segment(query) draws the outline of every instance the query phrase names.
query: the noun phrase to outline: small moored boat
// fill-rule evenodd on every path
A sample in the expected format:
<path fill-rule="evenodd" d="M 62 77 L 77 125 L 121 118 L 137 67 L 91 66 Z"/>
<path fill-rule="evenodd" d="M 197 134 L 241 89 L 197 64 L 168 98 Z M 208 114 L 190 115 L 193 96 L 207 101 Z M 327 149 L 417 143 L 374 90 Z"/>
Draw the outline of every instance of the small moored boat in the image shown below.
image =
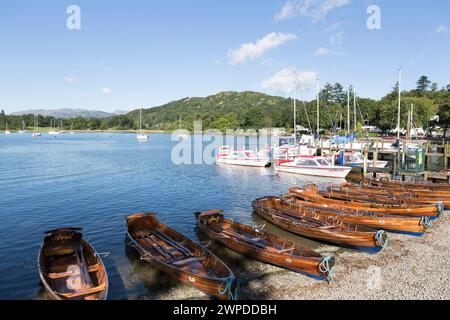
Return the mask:
<path fill-rule="evenodd" d="M 345 152 L 344 159 L 344 163 L 346 166 L 357 167 L 363 167 L 364 165 L 365 160 L 363 155 L 359 152 Z M 383 168 L 387 167 L 388 161 L 380 161 L 368 160 L 366 165 L 370 168 Z M 327 159 L 331 162 L 333 156 L 329 156 Z"/>
<path fill-rule="evenodd" d="M 223 146 L 220 150 L 219 154 L 216 158 L 216 163 L 221 164 L 242 166 L 257 167 L 270 167 L 270 157 L 263 155 L 258 155 L 256 152 L 249 150 L 234 151 L 228 146 Z"/>
<path fill-rule="evenodd" d="M 45 289 L 53 300 L 106 300 L 109 286 L 107 273 L 104 265 L 99 255 L 96 251 L 83 237 L 80 228 L 64 228 L 46 232 L 39 254 L 38 263 L 40 277 Z"/>
<path fill-rule="evenodd" d="M 202 291 L 208 295 L 223 300 L 232 300 L 237 299 L 237 295 L 238 285 L 234 275 L 228 266 L 204 247 L 198 244 L 179 232 L 158 221 L 156 217 L 156 213 L 138 213 L 126 217 L 127 237 L 129 241 L 129 245 L 138 252 L 142 260 L 151 263 L 160 270 L 175 279 L 192 286 Z"/>
<path fill-rule="evenodd" d="M 334 258 L 330 257 L 324 257 L 318 253 L 286 239 L 264 231 L 262 227 L 253 227 L 225 219 L 220 210 L 214 210 L 201 213 L 197 213 L 197 222 L 200 229 L 204 234 L 228 248 L 234 251 L 257 260 L 294 271 L 324 277 L 330 282 L 332 279 L 332 270 L 334 267 Z"/>
<path fill-rule="evenodd" d="M 294 212 L 289 212 L 281 210 L 277 205 L 277 201 L 272 197 L 266 197 L 264 198 L 256 199 L 252 204 L 254 212 L 275 225 L 281 228 L 299 235 L 309 238 L 347 246 L 360 247 L 380 247 L 384 248 L 387 244 L 389 239 L 388 234 L 383 230 L 377 230 L 363 226 L 352 224 L 337 218 L 322 214 L 317 210 L 311 209 Z"/>
<path fill-rule="evenodd" d="M 323 157 L 309 156 L 301 156 L 292 161 L 290 160 L 281 160 L 277 162 L 274 166 L 275 171 L 296 174 L 311 176 L 315 176 L 344 179 L 348 175 L 352 169 L 351 167 L 338 166 L 334 166 Z"/>

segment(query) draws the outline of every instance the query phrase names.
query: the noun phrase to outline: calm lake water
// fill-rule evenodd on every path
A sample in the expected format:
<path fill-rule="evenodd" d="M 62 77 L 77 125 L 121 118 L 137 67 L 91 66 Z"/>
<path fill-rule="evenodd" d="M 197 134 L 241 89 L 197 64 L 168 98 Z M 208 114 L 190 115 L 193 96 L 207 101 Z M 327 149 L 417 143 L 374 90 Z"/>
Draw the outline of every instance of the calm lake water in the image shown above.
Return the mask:
<path fill-rule="evenodd" d="M 63 135 L 55 138 L 44 134 L 42 138 L 34 139 L 29 135 L 0 135 L 0 219 L 0 299 L 47 299 L 41 287 L 36 266 L 37 256 L 43 232 L 58 227 L 83 227 L 85 236 L 99 252 L 111 252 L 110 256 L 104 260 L 110 279 L 109 299 L 133 299 L 146 297 L 150 291 L 165 290 L 162 285 L 151 285 L 152 279 L 137 277 L 135 273 L 149 268 L 127 249 L 125 244 L 124 215 L 145 211 L 158 212 L 161 220 L 196 240 L 204 240 L 195 227 L 194 212 L 212 209 L 224 209 L 227 216 L 244 223 L 255 224 L 265 223 L 252 214 L 251 203 L 255 198 L 270 195 L 279 195 L 287 191 L 289 187 L 314 182 L 322 186 L 330 184 L 326 179 L 314 180 L 288 175 L 275 175 L 271 169 L 259 169 L 206 165 L 173 165 L 171 159 L 171 150 L 178 143 L 171 141 L 170 135 L 152 135 L 148 143 L 138 142 L 132 134 L 88 133 L 72 135 Z M 314 242 L 290 236 L 313 247 L 318 245 Z M 276 227 L 269 226 L 270 230 L 281 233 Z M 215 251 L 220 258 L 222 253 Z"/>

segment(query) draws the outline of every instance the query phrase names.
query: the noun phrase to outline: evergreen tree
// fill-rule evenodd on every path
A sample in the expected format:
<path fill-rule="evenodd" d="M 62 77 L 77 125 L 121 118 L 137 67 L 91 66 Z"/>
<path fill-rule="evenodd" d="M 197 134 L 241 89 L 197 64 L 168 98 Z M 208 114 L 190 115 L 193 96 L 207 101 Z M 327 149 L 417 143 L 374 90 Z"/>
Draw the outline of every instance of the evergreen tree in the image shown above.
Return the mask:
<path fill-rule="evenodd" d="M 421 76 L 417 82 L 417 91 L 421 93 L 428 91 L 429 87 L 431 83 L 427 76 Z"/>

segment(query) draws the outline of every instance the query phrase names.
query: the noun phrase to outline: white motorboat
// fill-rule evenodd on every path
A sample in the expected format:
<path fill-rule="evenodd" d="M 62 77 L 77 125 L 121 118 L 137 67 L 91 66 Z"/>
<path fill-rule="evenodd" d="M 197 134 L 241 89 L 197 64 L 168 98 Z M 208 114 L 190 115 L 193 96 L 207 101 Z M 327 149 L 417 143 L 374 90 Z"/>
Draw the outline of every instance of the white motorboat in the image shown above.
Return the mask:
<path fill-rule="evenodd" d="M 351 167 L 339 166 L 333 166 L 327 159 L 323 157 L 311 156 L 300 156 L 293 160 L 281 160 L 277 162 L 274 166 L 275 171 L 296 174 L 311 176 L 316 176 L 334 178 L 345 178 L 349 174 L 352 169 Z"/>
<path fill-rule="evenodd" d="M 142 141 L 148 141 L 149 139 L 149 137 L 145 134 L 143 133 L 142 126 L 142 108 L 140 109 L 139 126 L 139 133 L 136 137 L 137 140 Z"/>
<path fill-rule="evenodd" d="M 359 152 L 346 152 L 344 156 L 344 163 L 346 166 L 359 167 L 363 167 L 364 165 L 364 155 Z M 367 165 L 368 167 L 373 168 L 384 168 L 388 165 L 388 161 L 376 161 L 374 164 L 374 160 L 368 160 Z M 331 162 L 333 161 L 332 156 L 327 156 L 327 160 Z M 340 161 L 336 160 L 335 163 L 339 162 Z M 339 156 L 336 156 L 336 158 L 339 158 Z"/>
<path fill-rule="evenodd" d="M 306 145 L 285 145 L 274 149 L 274 159 L 277 160 L 294 160 L 296 157 L 301 156 L 311 156 L 316 154 L 317 152 L 317 148 L 309 147 Z"/>
<path fill-rule="evenodd" d="M 264 155 L 259 155 L 255 152 L 250 150 L 246 150 L 236 151 L 230 149 L 232 148 L 225 146 L 221 148 L 220 153 L 216 158 L 216 163 L 219 164 L 235 165 L 239 166 L 260 167 L 269 167 L 271 162 L 270 163 L 270 158 Z"/>

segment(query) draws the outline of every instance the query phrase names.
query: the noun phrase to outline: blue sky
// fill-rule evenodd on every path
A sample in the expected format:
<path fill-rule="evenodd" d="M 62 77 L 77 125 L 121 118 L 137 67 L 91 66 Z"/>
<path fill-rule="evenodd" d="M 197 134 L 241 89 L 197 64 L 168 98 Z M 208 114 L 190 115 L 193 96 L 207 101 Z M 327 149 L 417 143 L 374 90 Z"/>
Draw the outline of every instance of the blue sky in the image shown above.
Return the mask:
<path fill-rule="evenodd" d="M 7 113 L 34 108 L 86 108 L 110 111 L 155 106 L 187 96 L 204 96 L 227 90 L 253 90 L 279 95 L 289 95 L 291 73 L 296 69 L 303 98 L 313 98 L 315 78 L 319 78 L 321 83 L 338 81 L 345 85 L 353 84 L 360 96 L 380 98 L 396 83 L 398 66 L 403 65 L 404 88 L 412 88 L 420 75 L 425 74 L 441 86 L 450 84 L 450 2 L 446 0 L 381 0 L 377 1 L 353 0 L 243 0 L 150 1 L 58 0 L 50 1 L 0 0 L 0 105 Z M 70 30 L 66 28 L 67 7 L 74 4 L 81 8 L 81 30 Z M 368 30 L 366 22 L 369 16 L 366 11 L 370 5 L 378 5 L 381 11 L 381 30 Z"/>

